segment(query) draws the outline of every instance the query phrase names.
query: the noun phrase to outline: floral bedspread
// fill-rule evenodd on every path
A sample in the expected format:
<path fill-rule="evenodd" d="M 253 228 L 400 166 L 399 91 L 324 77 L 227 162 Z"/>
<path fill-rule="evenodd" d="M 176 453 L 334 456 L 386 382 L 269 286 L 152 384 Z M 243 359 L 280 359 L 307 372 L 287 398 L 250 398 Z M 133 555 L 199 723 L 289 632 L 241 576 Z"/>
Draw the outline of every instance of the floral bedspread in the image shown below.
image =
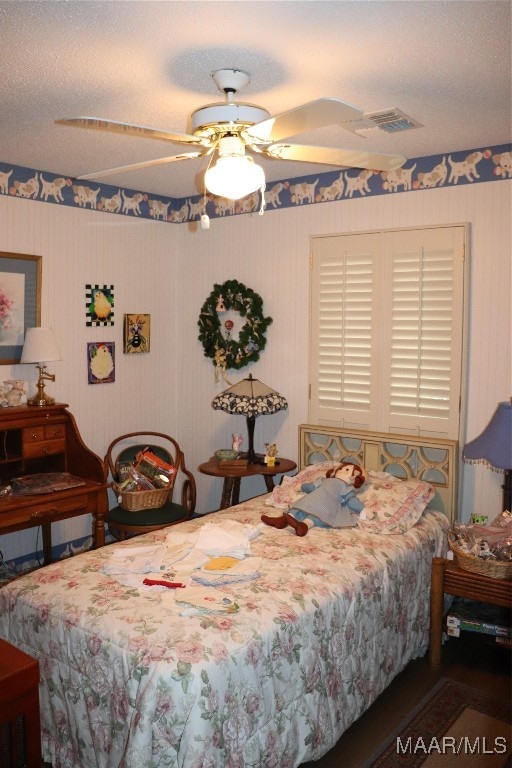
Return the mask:
<path fill-rule="evenodd" d="M 428 641 L 430 572 L 432 556 L 445 554 L 447 519 L 440 513 L 426 511 L 415 526 L 402 535 L 388 536 L 355 529 L 330 530 L 314 528 L 303 538 L 263 525 L 259 536 L 251 541 L 251 557 L 258 558 L 259 577 L 219 587 L 238 608 L 237 612 L 185 615 L 174 598 L 179 589 L 141 590 L 102 570 L 115 549 L 164 542 L 173 533 L 193 532 L 207 521 L 220 525 L 230 518 L 255 527 L 268 508 L 262 496 L 223 512 L 55 563 L 0 588 L 0 636 L 40 660 L 43 757 L 57 768 L 289 768 L 323 756 L 410 660 L 426 652 Z"/>

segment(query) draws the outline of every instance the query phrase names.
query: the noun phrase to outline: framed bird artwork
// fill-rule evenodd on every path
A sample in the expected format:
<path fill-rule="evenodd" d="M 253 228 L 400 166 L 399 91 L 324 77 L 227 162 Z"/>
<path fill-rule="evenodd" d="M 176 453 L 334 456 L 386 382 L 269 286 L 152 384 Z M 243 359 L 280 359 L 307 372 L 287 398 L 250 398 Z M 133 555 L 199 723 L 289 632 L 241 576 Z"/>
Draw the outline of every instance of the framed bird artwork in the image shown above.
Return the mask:
<path fill-rule="evenodd" d="M 86 284 L 86 326 L 90 327 L 109 326 L 114 326 L 114 285 Z"/>
<path fill-rule="evenodd" d="M 88 374 L 88 380 L 89 384 L 111 383 L 115 382 L 115 342 L 95 342 L 87 344 Z"/>

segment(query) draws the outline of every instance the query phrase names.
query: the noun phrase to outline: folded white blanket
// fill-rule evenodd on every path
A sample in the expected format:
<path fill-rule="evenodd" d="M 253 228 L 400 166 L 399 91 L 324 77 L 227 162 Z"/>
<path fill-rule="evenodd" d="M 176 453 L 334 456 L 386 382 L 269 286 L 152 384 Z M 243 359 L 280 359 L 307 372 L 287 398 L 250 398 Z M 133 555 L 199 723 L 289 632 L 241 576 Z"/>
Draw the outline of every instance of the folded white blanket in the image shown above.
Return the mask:
<path fill-rule="evenodd" d="M 137 574 L 151 574 L 155 579 L 161 571 L 173 571 L 176 575 L 176 580 L 188 583 L 193 573 L 207 562 L 211 556 L 230 556 L 242 561 L 246 556 L 250 555 L 250 541 L 260 535 L 262 526 L 251 526 L 232 521 L 206 522 L 198 531 L 181 533 L 172 529 L 167 535 L 165 543 L 145 546 L 131 545 L 123 545 L 114 550 L 102 569 L 104 573 L 117 576 L 119 581 L 128 586 L 141 587 L 143 579 L 133 578 Z M 229 580 L 243 580 L 260 576 L 253 565 L 242 569 L 238 575 L 234 571 Z M 213 585 L 215 577 L 223 574 L 212 574 L 208 582 Z M 229 583 L 221 579 L 215 583 Z"/>
<path fill-rule="evenodd" d="M 172 529 L 167 536 L 167 542 L 170 549 L 178 548 L 189 545 L 191 549 L 198 550 L 208 555 L 223 555 L 235 557 L 241 559 L 250 553 L 250 542 L 261 534 L 263 525 L 252 526 L 243 524 L 236 521 L 209 521 L 203 524 L 197 531 L 181 533 Z"/>
<path fill-rule="evenodd" d="M 143 573 L 157 572 L 162 568 L 167 549 L 165 544 L 141 546 L 124 546 L 114 550 L 106 562 L 102 569 L 104 573 L 114 575 L 114 574 Z"/>
<path fill-rule="evenodd" d="M 213 521 L 205 523 L 200 529 L 195 547 L 211 555 L 228 555 L 241 558 L 250 554 L 250 542 L 261 533 L 260 526 L 251 526 L 242 524 L 235 521 L 224 521 L 217 523 Z"/>

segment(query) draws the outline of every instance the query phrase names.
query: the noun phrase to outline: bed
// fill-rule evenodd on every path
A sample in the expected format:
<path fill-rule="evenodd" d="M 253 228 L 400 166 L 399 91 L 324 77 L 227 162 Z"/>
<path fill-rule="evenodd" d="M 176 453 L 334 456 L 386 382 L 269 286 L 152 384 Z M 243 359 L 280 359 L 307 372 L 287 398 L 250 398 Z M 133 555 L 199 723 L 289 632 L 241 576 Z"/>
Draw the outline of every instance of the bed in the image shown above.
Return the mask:
<path fill-rule="evenodd" d="M 426 653 L 428 643 L 431 558 L 446 554 L 446 533 L 455 510 L 457 447 L 455 442 L 369 433 L 303 424 L 299 429 L 299 471 L 272 492 L 223 511 L 61 561 L 24 576 L 0 589 L 0 636 L 39 660 L 43 756 L 56 768 L 265 768 L 291 768 L 324 755 L 410 660 Z M 261 514 L 279 514 L 288 496 L 298 493 L 298 482 L 343 459 L 362 464 L 394 493 L 392 474 L 411 485 L 428 482 L 433 498 L 418 514 L 417 495 L 411 507 L 417 517 L 413 524 L 384 513 L 385 528 L 311 529 L 304 538 L 260 523 Z M 189 558 L 205 535 L 212 547 L 209 557 L 226 555 L 226 543 L 251 552 L 239 561 L 243 570 L 224 571 L 196 565 L 192 582 Z M 179 580 L 186 588 L 142 584 L 149 577 L 154 581 Z M 366 501 L 377 509 L 380 502 L 371 492 Z"/>

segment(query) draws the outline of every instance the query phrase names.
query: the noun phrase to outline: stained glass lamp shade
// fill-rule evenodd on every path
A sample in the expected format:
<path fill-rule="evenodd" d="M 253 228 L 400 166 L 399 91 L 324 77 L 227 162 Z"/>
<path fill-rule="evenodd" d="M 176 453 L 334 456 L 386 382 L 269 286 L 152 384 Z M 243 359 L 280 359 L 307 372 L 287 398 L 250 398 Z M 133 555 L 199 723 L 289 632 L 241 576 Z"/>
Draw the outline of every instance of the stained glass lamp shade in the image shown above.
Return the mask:
<path fill-rule="evenodd" d="M 263 458 L 254 452 L 254 431 L 256 417 L 263 415 L 272 414 L 288 408 L 287 400 L 275 390 L 264 384 L 250 375 L 224 391 L 215 397 L 212 402 L 212 407 L 226 412 L 233 415 L 242 415 L 246 417 L 248 433 L 248 449 L 246 457 L 250 463 L 256 463 Z"/>

